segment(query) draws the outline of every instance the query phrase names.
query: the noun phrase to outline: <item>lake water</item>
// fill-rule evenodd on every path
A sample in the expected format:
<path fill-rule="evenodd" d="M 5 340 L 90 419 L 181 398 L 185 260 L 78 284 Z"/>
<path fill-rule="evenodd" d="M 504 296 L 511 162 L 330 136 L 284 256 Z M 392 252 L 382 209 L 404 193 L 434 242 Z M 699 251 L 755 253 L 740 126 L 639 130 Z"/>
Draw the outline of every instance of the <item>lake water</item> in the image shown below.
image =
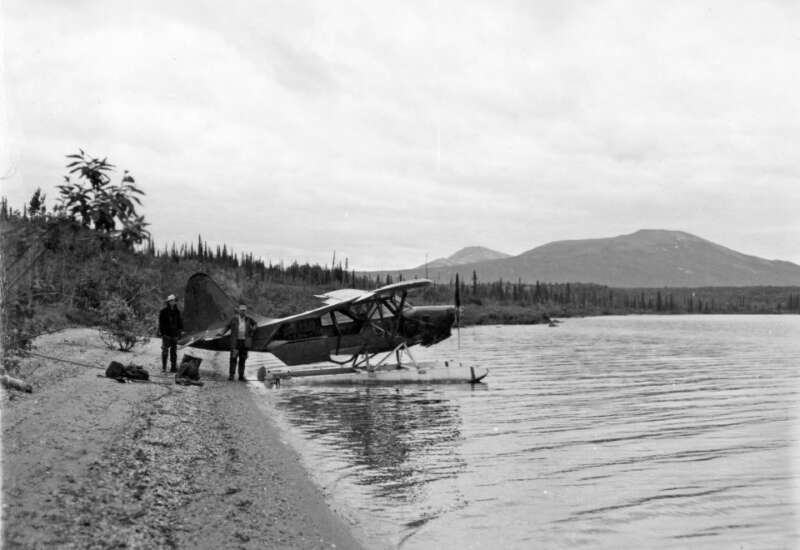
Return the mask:
<path fill-rule="evenodd" d="M 432 348 L 415 352 L 416 359 L 453 358 L 490 368 L 487 384 L 380 387 L 284 387 L 266 392 L 267 406 L 323 485 L 360 525 L 374 548 L 425 549 L 456 548 L 524 549 L 546 548 L 800 548 L 800 408 L 800 316 L 626 316 L 566 320 L 560 327 L 534 326 L 475 327 L 462 330 L 460 352 L 455 337 Z"/>

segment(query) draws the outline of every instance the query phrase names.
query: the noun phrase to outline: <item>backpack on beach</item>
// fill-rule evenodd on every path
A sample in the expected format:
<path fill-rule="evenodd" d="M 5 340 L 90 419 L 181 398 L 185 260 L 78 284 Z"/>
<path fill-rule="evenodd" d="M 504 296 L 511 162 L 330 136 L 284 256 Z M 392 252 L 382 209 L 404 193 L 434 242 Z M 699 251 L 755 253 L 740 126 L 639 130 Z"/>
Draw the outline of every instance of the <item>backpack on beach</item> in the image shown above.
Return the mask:
<path fill-rule="evenodd" d="M 202 359 L 189 355 L 184 355 L 176 373 L 175 380 L 176 384 L 187 386 L 204 386 L 203 382 L 199 381 L 200 376 L 199 367 Z"/>
<path fill-rule="evenodd" d="M 200 378 L 199 369 L 202 359 L 191 355 L 185 354 L 182 359 L 176 374 L 176 378 L 186 378 L 197 381 Z"/>
<path fill-rule="evenodd" d="M 139 380 L 149 380 L 149 372 L 139 365 L 130 364 L 126 366 L 117 361 L 111 361 L 106 370 L 106 377 L 112 378 L 122 383 L 126 382 L 126 379 Z"/>

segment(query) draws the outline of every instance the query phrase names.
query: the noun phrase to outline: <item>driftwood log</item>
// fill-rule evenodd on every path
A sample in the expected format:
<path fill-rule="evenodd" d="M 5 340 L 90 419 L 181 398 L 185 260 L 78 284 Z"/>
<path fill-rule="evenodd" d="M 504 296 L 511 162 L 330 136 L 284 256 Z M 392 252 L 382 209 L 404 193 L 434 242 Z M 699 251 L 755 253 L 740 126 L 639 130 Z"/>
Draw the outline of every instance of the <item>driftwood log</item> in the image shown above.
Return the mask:
<path fill-rule="evenodd" d="M 15 390 L 23 391 L 28 393 L 32 393 L 32 385 L 19 379 L 18 379 L 5 374 L 0 375 L 0 383 L 6 388 L 17 389 Z"/>

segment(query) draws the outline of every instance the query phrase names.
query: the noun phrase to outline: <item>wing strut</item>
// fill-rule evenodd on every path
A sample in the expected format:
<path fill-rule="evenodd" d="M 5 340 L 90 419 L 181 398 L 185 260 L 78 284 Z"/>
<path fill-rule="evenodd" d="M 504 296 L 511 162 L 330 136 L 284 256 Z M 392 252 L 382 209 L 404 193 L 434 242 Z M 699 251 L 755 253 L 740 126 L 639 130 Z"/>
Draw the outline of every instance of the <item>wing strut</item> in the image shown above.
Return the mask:
<path fill-rule="evenodd" d="M 332 311 L 329 313 L 337 334 L 336 353 L 338 356 L 340 347 L 342 334 L 334 311 Z"/>
<path fill-rule="evenodd" d="M 402 334 L 404 323 L 404 317 L 403 312 L 406 299 L 407 295 L 407 291 L 403 290 L 401 296 L 399 307 L 397 313 L 397 320 L 395 334 L 392 336 L 397 336 L 398 332 Z M 399 357 L 398 360 L 399 363 Z"/>

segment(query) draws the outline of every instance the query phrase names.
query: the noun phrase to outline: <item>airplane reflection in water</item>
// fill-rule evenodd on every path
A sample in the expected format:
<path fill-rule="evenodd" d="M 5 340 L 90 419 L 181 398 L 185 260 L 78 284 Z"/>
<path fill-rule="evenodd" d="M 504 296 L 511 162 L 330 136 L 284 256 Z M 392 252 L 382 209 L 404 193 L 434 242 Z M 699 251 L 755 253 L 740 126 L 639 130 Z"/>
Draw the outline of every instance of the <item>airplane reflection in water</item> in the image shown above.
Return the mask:
<path fill-rule="evenodd" d="M 355 484 L 369 487 L 374 496 L 396 502 L 412 503 L 416 495 L 428 485 L 436 481 L 457 476 L 466 465 L 457 452 L 461 439 L 461 415 L 455 402 L 432 391 L 420 389 L 411 391 L 385 387 L 367 387 L 362 389 L 329 389 L 325 391 L 285 390 L 276 395 L 280 408 L 286 411 L 290 422 L 301 429 L 312 439 L 322 439 L 338 455 L 346 453 L 351 464 Z M 434 461 L 428 458 L 435 455 L 436 470 L 429 467 Z"/>

